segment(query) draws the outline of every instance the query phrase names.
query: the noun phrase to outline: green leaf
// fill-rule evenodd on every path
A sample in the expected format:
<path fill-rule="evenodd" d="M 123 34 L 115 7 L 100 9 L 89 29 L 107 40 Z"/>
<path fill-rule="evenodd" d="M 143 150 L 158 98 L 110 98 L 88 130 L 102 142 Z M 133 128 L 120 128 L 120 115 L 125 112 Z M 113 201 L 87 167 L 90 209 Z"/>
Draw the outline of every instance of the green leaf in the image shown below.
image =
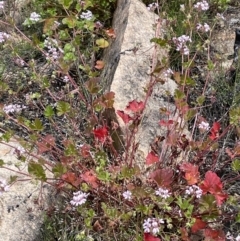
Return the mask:
<path fill-rule="evenodd" d="M 68 9 L 73 2 L 73 0 L 58 0 L 59 3 L 63 5 L 64 8 Z"/>
<path fill-rule="evenodd" d="M 55 177 L 59 177 L 63 174 L 67 172 L 67 168 L 60 163 L 58 163 L 53 167 L 52 172 L 53 172 Z"/>
<path fill-rule="evenodd" d="M 152 42 L 153 42 L 161 46 L 162 47 L 167 47 L 168 45 L 168 41 L 164 39 L 160 38 L 153 38 L 149 41 Z"/>
<path fill-rule="evenodd" d="M 36 162 L 32 161 L 30 161 L 28 165 L 28 170 L 29 174 L 31 174 L 37 178 L 38 179 L 42 181 L 46 181 L 46 175 L 42 165 Z"/>
<path fill-rule="evenodd" d="M 59 101 L 57 104 L 57 115 L 60 116 L 69 112 L 71 107 L 69 103 L 63 101 Z"/>
<path fill-rule="evenodd" d="M 240 213 L 238 213 L 235 220 L 237 223 L 240 223 Z"/>
<path fill-rule="evenodd" d="M 232 163 L 231 166 L 234 172 L 235 171 L 237 172 L 240 171 L 240 160 L 239 159 L 235 159 Z"/>
<path fill-rule="evenodd" d="M 44 129 L 42 123 L 39 118 L 37 118 L 33 121 L 35 122 L 33 122 L 28 126 L 33 130 L 42 131 Z"/>
<path fill-rule="evenodd" d="M 0 160 L 0 166 L 1 168 L 4 164 L 4 162 L 1 158 Z"/>
<path fill-rule="evenodd" d="M 77 23 L 77 19 L 73 16 L 69 16 L 65 18 L 62 20 L 62 23 L 67 25 L 69 27 L 67 28 L 72 28 L 76 27 Z"/>
<path fill-rule="evenodd" d="M 108 40 L 107 42 L 105 39 L 101 38 L 96 40 L 96 45 L 97 43 L 98 47 L 103 48 L 105 48 L 109 46 Z"/>
<path fill-rule="evenodd" d="M 44 111 L 44 113 L 45 117 L 50 118 L 52 118 L 54 114 L 54 110 L 52 106 L 48 105 L 48 107 L 47 105 Z"/>
<path fill-rule="evenodd" d="M 185 96 L 185 94 L 181 91 L 177 89 L 176 89 L 174 93 L 174 97 L 178 100 L 180 100 L 184 98 Z"/>
<path fill-rule="evenodd" d="M 198 96 L 196 100 L 199 106 L 202 106 L 205 100 L 205 96 L 199 96 L 199 98 Z"/>

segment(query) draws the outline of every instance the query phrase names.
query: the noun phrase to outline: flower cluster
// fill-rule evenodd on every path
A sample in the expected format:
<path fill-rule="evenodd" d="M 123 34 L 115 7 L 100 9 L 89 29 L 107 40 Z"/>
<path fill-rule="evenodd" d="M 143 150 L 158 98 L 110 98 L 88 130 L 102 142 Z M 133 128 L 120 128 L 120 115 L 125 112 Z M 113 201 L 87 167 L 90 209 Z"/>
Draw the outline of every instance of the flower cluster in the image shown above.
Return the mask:
<path fill-rule="evenodd" d="M 158 3 L 154 3 L 156 2 L 149 4 L 147 8 L 149 11 L 155 11 L 155 9 L 159 6 Z"/>
<path fill-rule="evenodd" d="M 91 20 L 93 16 L 92 12 L 88 10 L 86 12 L 82 12 L 82 14 L 80 16 L 82 19 Z"/>
<path fill-rule="evenodd" d="M 173 72 L 171 68 L 169 68 L 163 72 L 164 76 L 167 78 L 171 77 L 172 74 L 173 76 Z"/>
<path fill-rule="evenodd" d="M 60 52 L 64 52 L 58 47 L 58 43 L 57 40 L 47 37 L 44 42 L 44 46 L 48 49 L 48 53 L 46 53 L 46 58 L 47 60 L 52 59 L 54 61 L 56 61 L 60 56 Z"/>
<path fill-rule="evenodd" d="M 209 5 L 207 1 L 205 0 L 200 1 L 202 2 L 196 2 L 198 3 L 194 4 L 194 8 L 198 10 L 199 11 L 205 11 L 209 9 Z"/>
<path fill-rule="evenodd" d="M 123 195 L 124 199 L 129 200 L 133 199 L 132 198 L 132 193 L 128 190 L 124 192 L 123 191 Z"/>
<path fill-rule="evenodd" d="M 208 131 L 210 128 L 209 123 L 207 122 L 202 121 L 198 126 L 199 128 L 205 131 Z"/>
<path fill-rule="evenodd" d="M 9 36 L 7 33 L 1 32 L 0 32 L 0 43 L 2 43 L 6 41 L 7 38 L 8 40 Z"/>
<path fill-rule="evenodd" d="M 151 233 L 155 235 L 160 231 L 160 225 L 164 223 L 163 219 L 151 218 L 149 218 L 145 220 L 144 221 L 143 225 L 144 233 Z"/>
<path fill-rule="evenodd" d="M 41 16 L 35 12 L 31 13 L 31 14 L 29 19 L 33 22 L 38 22 L 41 18 Z"/>
<path fill-rule="evenodd" d="M 78 206 L 84 204 L 86 201 L 89 194 L 85 193 L 81 191 L 77 191 L 79 192 L 74 192 L 73 194 L 73 198 L 70 202 L 70 204 L 74 206 Z"/>
<path fill-rule="evenodd" d="M 62 81 L 65 83 L 69 82 L 69 77 L 68 76 L 64 76 L 63 78 L 62 76 Z"/>
<path fill-rule="evenodd" d="M 0 1 L 0 9 L 4 9 L 4 1 Z"/>
<path fill-rule="evenodd" d="M 1 195 L 4 191 L 8 191 L 9 189 L 9 185 L 7 185 L 7 183 L 5 179 L 0 179 L 0 193 Z"/>
<path fill-rule="evenodd" d="M 177 47 L 176 50 L 181 52 L 184 55 L 188 55 L 189 53 L 189 49 L 186 45 L 187 42 L 192 42 L 191 38 L 189 36 L 183 35 L 177 38 L 175 37 L 172 39 L 174 43 Z"/>
<path fill-rule="evenodd" d="M 226 235 L 226 239 L 227 239 L 231 241 L 240 241 L 240 235 L 238 235 L 235 239 L 234 236 L 229 232 L 228 231 Z"/>
<path fill-rule="evenodd" d="M 171 194 L 168 190 L 163 188 L 160 188 L 156 191 L 155 192 L 156 195 L 161 197 L 165 199 L 170 197 Z"/>
<path fill-rule="evenodd" d="M 194 185 L 191 186 L 190 186 L 185 190 L 185 194 L 188 195 L 194 195 L 198 198 L 201 198 L 203 192 L 202 191 L 198 186 Z"/>
<path fill-rule="evenodd" d="M 7 114 L 15 112 L 18 113 L 22 111 L 22 110 L 26 108 L 26 106 L 22 106 L 17 104 L 8 104 L 10 105 L 6 105 L 3 107 L 3 111 Z"/>
<path fill-rule="evenodd" d="M 210 31 L 210 26 L 206 23 L 203 24 L 203 25 L 199 23 L 198 23 L 196 27 L 196 29 L 203 32 L 207 32 Z"/>
<path fill-rule="evenodd" d="M 15 151 L 17 154 L 21 155 L 25 153 L 26 151 L 22 146 L 18 146 Z"/>

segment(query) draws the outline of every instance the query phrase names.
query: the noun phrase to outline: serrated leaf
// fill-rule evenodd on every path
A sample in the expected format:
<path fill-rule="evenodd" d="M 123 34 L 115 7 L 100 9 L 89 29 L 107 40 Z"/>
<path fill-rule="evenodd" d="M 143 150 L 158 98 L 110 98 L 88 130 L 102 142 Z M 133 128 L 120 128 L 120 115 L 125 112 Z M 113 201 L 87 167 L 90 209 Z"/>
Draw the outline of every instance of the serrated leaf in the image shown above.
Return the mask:
<path fill-rule="evenodd" d="M 71 107 L 69 103 L 63 101 L 59 101 L 57 104 L 57 115 L 60 116 L 69 112 Z"/>
<path fill-rule="evenodd" d="M 234 172 L 235 171 L 237 172 L 240 171 L 240 160 L 239 159 L 235 159 L 232 163 L 231 166 Z"/>
<path fill-rule="evenodd" d="M 45 117 L 50 118 L 54 115 L 54 110 L 52 106 L 48 105 L 48 107 L 47 105 L 44 111 L 44 113 Z"/>
<path fill-rule="evenodd" d="M 105 48 L 109 46 L 108 40 L 107 42 L 105 39 L 101 38 L 96 40 L 96 45 L 97 43 L 98 47 L 103 48 Z"/>
<path fill-rule="evenodd" d="M 73 0 L 58 0 L 59 3 L 63 5 L 64 8 L 68 9 L 73 2 Z"/>
<path fill-rule="evenodd" d="M 37 178 L 35 179 L 38 179 L 42 181 L 46 181 L 46 175 L 42 165 L 36 162 L 32 161 L 30 161 L 28 165 L 28 170 L 29 174 L 31 174 Z"/>
<path fill-rule="evenodd" d="M 58 163 L 53 167 L 52 172 L 53 172 L 55 177 L 59 177 L 63 175 L 63 174 L 67 172 L 67 168 L 63 165 L 60 163 Z"/>

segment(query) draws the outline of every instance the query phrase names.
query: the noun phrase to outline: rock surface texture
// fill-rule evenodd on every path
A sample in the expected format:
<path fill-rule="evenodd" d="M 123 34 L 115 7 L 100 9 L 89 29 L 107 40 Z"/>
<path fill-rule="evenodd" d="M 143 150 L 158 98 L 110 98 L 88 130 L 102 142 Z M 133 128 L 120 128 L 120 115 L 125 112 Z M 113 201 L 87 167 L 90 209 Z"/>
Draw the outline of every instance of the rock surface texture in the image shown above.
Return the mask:
<path fill-rule="evenodd" d="M 105 53 L 105 69 L 102 76 L 106 89 L 115 92 L 115 100 L 114 105 L 115 111 L 120 110 L 124 110 L 130 101 L 134 100 L 139 101 L 144 101 L 146 94 L 145 90 L 151 79 L 150 75 L 152 62 L 157 61 L 161 62 L 167 58 L 168 51 L 165 49 L 158 49 L 158 57 L 154 56 L 155 53 L 154 44 L 149 41 L 155 37 L 157 22 L 160 26 L 159 31 L 159 36 L 163 35 L 163 24 L 157 15 L 147 10 L 146 5 L 137 0 L 125 0 L 118 2 L 118 6 L 114 16 L 113 27 L 116 33 L 116 39 L 113 40 L 110 46 Z M 164 78 L 166 81 L 164 85 L 158 83 L 154 88 L 151 96 L 148 100 L 146 109 L 138 131 L 136 140 L 139 144 L 135 158 L 137 162 L 142 166 L 147 155 L 150 150 L 150 144 L 156 136 L 164 133 L 158 123 L 162 117 L 160 113 L 159 109 L 165 107 L 173 112 L 175 106 L 164 100 L 168 99 L 167 92 L 169 92 L 172 96 L 177 85 L 173 80 Z M 124 134 L 124 123 L 117 115 L 116 117 Z"/>
<path fill-rule="evenodd" d="M 4 180 L 9 181 L 10 176 L 16 176 L 19 181 L 10 186 L 8 191 L 1 193 L 0 198 L 0 241 L 40 241 L 37 237 L 40 231 L 40 228 L 43 221 L 44 210 L 46 209 L 52 196 L 52 192 L 48 186 L 41 186 L 40 182 L 32 181 L 30 177 L 21 174 L 20 172 L 27 173 L 27 164 L 23 165 L 17 158 L 14 150 L 15 149 L 4 144 L 0 144 L 0 157 L 4 162 L 6 167 L 19 173 L 3 168 L 0 168 L 0 181 Z M 12 146 L 19 147 L 16 141 L 12 141 L 8 143 Z M 41 203 L 36 203 L 38 199 Z"/>

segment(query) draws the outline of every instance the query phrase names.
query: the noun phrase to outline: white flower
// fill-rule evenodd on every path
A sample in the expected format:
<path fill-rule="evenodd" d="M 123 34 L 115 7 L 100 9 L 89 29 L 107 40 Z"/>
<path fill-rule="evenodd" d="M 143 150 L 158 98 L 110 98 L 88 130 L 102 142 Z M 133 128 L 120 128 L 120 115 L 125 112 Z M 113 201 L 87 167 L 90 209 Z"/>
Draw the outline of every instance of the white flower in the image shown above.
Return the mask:
<path fill-rule="evenodd" d="M 165 73 L 163 73 L 165 77 L 169 77 L 174 74 L 173 73 L 173 72 L 171 68 L 168 68 L 168 69 L 163 72 Z"/>
<path fill-rule="evenodd" d="M 19 154 L 21 155 L 25 153 L 26 151 L 22 146 L 18 146 L 16 149 Z"/>
<path fill-rule="evenodd" d="M 209 5 L 206 0 L 202 0 L 202 2 L 197 2 L 194 6 L 194 8 L 198 10 L 199 11 L 205 11 L 209 9 Z"/>
<path fill-rule="evenodd" d="M 191 185 L 193 186 L 189 186 L 185 191 L 185 194 L 189 196 L 190 195 L 195 195 L 198 199 L 201 198 L 202 194 L 202 190 L 196 185 Z"/>
<path fill-rule="evenodd" d="M 186 5 L 182 4 L 180 6 L 180 11 L 184 12 L 185 10 L 185 6 Z"/>
<path fill-rule="evenodd" d="M 155 11 L 155 10 L 159 5 L 158 4 L 154 2 L 154 3 L 148 5 L 147 9 L 150 11 Z"/>
<path fill-rule="evenodd" d="M 189 36 L 183 35 L 177 38 L 175 37 L 172 39 L 177 48 L 176 49 L 176 50 L 181 52 L 184 55 L 188 55 L 189 53 L 189 49 L 186 45 L 187 42 L 192 42 L 191 38 Z"/>
<path fill-rule="evenodd" d="M 85 203 L 89 194 L 79 191 L 78 192 L 74 192 L 73 194 L 73 198 L 70 202 L 70 204 L 74 205 L 72 206 L 77 206 L 81 205 Z"/>
<path fill-rule="evenodd" d="M 165 199 L 169 198 L 171 194 L 167 189 L 160 188 L 156 191 L 155 192 L 156 195 L 161 197 Z"/>
<path fill-rule="evenodd" d="M 234 239 L 234 238 L 229 231 L 228 231 L 226 235 L 226 239 L 231 240 L 233 241 Z"/>
<path fill-rule="evenodd" d="M 23 106 L 15 104 L 8 104 L 10 105 L 6 105 L 3 107 L 3 111 L 7 114 L 11 113 L 16 112 L 18 113 L 22 111 L 22 109 L 25 109 L 26 107 L 27 106 Z"/>
<path fill-rule="evenodd" d="M 41 16 L 35 12 L 31 13 L 31 14 L 29 19 L 33 22 L 38 22 L 41 18 Z"/>
<path fill-rule="evenodd" d="M 225 16 L 224 18 L 223 14 L 217 13 L 216 18 L 220 20 L 225 20 Z"/>
<path fill-rule="evenodd" d="M 4 9 L 4 1 L 0 1 L 0 9 Z"/>
<path fill-rule="evenodd" d="M 205 131 L 208 131 L 210 128 L 209 123 L 202 121 L 198 126 L 199 128 Z"/>
<path fill-rule="evenodd" d="M 124 199 L 129 200 L 133 199 L 132 198 L 132 193 L 128 190 L 124 192 L 123 191 L 123 195 Z"/>
<path fill-rule="evenodd" d="M 68 76 L 64 76 L 62 79 L 64 83 L 70 82 L 69 81 L 69 80 Z"/>
<path fill-rule="evenodd" d="M 7 183 L 5 179 L 0 179 L 0 193 L 1 195 L 4 191 L 8 191 L 9 189 L 9 185 L 7 185 Z"/>
<path fill-rule="evenodd" d="M 144 233 L 153 233 L 154 235 L 158 233 L 160 229 L 160 225 L 164 223 L 163 219 L 151 218 L 149 218 L 145 220 L 144 221 L 143 225 Z"/>
<path fill-rule="evenodd" d="M 9 36 L 7 33 L 1 32 L 0 32 L 0 43 L 2 43 L 6 41 L 7 38 L 8 40 Z"/>
<path fill-rule="evenodd" d="M 82 14 L 80 16 L 82 19 L 91 20 L 93 16 L 92 12 L 88 10 L 86 11 L 88 12 L 82 12 Z"/>
<path fill-rule="evenodd" d="M 240 241 L 240 235 L 238 235 L 235 240 L 236 241 Z"/>
<path fill-rule="evenodd" d="M 203 25 L 199 23 L 198 23 L 196 27 L 196 29 L 202 31 L 202 32 L 206 32 L 210 31 L 210 27 L 207 23 L 203 23 L 205 24 Z"/>

